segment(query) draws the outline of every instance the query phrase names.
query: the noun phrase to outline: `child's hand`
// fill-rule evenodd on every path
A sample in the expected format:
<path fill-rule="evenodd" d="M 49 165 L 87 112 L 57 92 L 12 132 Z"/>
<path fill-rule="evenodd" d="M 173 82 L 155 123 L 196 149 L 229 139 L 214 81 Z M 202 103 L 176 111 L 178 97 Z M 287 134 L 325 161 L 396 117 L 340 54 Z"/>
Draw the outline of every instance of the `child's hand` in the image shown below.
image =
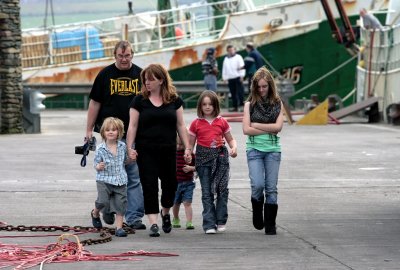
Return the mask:
<path fill-rule="evenodd" d="M 181 169 L 186 173 L 193 171 L 192 166 L 187 165 L 183 165 L 185 166 Z"/>
<path fill-rule="evenodd" d="M 128 157 L 125 162 L 125 166 L 126 165 L 136 162 L 136 161 L 131 159 Z"/>
<path fill-rule="evenodd" d="M 106 166 L 105 162 L 101 162 L 96 165 L 96 170 L 100 171 L 104 170 Z"/>
<path fill-rule="evenodd" d="M 237 156 L 237 148 L 235 147 L 233 148 L 231 148 L 230 151 L 230 155 L 233 159 L 234 158 Z"/>

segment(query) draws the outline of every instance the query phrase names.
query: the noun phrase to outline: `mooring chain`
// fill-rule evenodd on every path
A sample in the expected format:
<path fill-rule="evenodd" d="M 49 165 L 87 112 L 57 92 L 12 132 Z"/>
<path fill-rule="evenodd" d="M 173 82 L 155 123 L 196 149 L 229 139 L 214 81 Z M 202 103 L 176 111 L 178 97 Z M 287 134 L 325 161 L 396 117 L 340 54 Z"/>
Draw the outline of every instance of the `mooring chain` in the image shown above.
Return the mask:
<path fill-rule="evenodd" d="M 26 231 L 37 232 L 52 232 L 59 231 L 66 232 L 70 231 L 83 233 L 90 232 L 94 233 L 99 232 L 101 238 L 95 239 L 91 239 L 82 240 L 81 243 L 83 246 L 88 245 L 100 244 L 112 241 L 112 237 L 115 233 L 115 228 L 104 227 L 99 229 L 93 227 L 77 226 L 70 227 L 72 226 L 30 226 L 20 225 L 16 226 L 4 224 L 1 224 L 0 231 L 17 231 L 22 232 Z M 123 228 L 128 234 L 134 234 L 136 231 L 125 224 Z"/>

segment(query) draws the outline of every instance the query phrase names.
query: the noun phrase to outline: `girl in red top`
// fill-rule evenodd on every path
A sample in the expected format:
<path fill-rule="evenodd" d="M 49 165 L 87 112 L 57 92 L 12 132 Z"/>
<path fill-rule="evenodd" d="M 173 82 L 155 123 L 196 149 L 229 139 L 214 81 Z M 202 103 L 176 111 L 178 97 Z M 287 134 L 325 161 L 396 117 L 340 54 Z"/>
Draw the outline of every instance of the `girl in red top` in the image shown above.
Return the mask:
<path fill-rule="evenodd" d="M 229 155 L 232 157 L 237 157 L 237 144 L 230 131 L 231 129 L 227 121 L 219 115 L 220 111 L 219 99 L 215 92 L 207 90 L 200 95 L 197 105 L 197 112 L 198 118 L 192 122 L 189 131 L 189 141 L 192 149 L 197 140 L 196 151 L 196 160 L 195 165 L 200 181 L 202 191 L 203 217 L 203 228 L 206 234 L 215 234 L 217 231 L 222 232 L 226 230 L 225 226 L 228 216 L 227 206 L 229 190 L 228 191 L 229 169 Z M 225 139 L 230 148 L 229 154 L 225 145 Z M 216 204 L 213 202 L 216 195 Z"/>

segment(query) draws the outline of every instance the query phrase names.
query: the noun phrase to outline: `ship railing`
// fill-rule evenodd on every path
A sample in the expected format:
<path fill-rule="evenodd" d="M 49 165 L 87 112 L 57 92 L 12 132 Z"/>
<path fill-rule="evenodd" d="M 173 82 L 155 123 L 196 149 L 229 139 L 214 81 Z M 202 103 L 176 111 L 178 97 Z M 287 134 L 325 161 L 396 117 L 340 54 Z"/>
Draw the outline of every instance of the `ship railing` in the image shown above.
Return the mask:
<path fill-rule="evenodd" d="M 363 68 L 371 72 L 375 72 L 379 73 L 384 71 L 388 72 L 395 70 L 400 69 L 400 25 L 390 26 L 386 26 L 381 30 L 376 29 L 372 31 L 361 27 L 360 34 L 360 44 L 362 48 L 362 53 L 359 54 L 359 62 L 363 63 Z"/>
<path fill-rule="evenodd" d="M 205 3 L 175 8 L 168 10 L 147 12 L 90 22 L 50 27 L 46 29 L 29 29 L 23 31 L 22 40 L 22 68 L 38 68 L 48 65 L 62 65 L 89 60 L 112 59 L 115 44 L 120 40 L 129 40 L 134 46 L 135 53 L 144 53 L 154 50 L 179 48 L 200 41 L 204 42 L 217 39 L 221 36 L 223 27 L 217 28 L 214 23 L 217 19 L 227 21 L 228 14 L 213 14 L 213 6 L 223 7 L 238 1 L 227 0 L 210 3 Z M 171 32 L 167 35 L 162 35 L 167 31 Z M 180 33 L 176 32 L 177 29 L 182 31 Z M 168 21 L 163 20 L 168 17 Z"/>

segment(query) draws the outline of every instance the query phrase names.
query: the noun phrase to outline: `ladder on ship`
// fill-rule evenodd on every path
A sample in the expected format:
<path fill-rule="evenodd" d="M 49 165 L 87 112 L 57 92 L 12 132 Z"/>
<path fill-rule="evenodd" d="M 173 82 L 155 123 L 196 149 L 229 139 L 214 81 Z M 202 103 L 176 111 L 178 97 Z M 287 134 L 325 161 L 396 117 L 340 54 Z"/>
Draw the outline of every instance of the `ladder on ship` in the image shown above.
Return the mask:
<path fill-rule="evenodd" d="M 341 0 L 334 0 L 336 4 L 337 9 L 339 13 L 342 24 L 343 24 L 344 32 L 341 31 L 336 21 L 329 4 L 327 0 L 320 0 L 328 20 L 332 33 L 333 37 L 337 40 L 338 43 L 345 45 L 349 52 L 353 55 L 357 54 L 358 49 L 354 32 L 352 26 L 343 6 Z"/>

